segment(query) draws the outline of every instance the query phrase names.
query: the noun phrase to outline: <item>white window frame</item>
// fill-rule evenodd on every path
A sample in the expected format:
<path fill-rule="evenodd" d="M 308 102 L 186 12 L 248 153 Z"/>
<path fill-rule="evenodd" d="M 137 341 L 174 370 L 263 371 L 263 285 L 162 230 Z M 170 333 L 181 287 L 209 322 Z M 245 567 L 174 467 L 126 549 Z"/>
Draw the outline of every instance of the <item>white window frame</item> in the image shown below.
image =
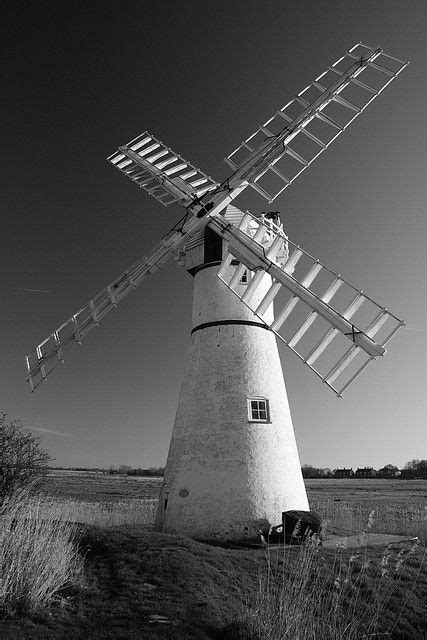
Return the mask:
<path fill-rule="evenodd" d="M 264 397 L 249 397 L 247 400 L 247 404 L 248 418 L 249 422 L 270 423 L 270 413 L 269 400 Z M 265 413 L 265 418 L 261 417 L 255 417 L 261 413 Z M 251 403 L 257 403 L 257 407 L 255 409 Z"/>

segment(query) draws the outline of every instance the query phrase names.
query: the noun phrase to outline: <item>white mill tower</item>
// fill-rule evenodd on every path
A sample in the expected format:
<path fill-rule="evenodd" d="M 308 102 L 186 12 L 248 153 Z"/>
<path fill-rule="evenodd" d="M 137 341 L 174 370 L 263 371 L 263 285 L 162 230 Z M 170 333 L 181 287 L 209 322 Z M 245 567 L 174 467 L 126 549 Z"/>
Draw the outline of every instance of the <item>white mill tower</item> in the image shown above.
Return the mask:
<path fill-rule="evenodd" d="M 262 526 L 279 524 L 283 510 L 307 510 L 308 507 L 276 341 L 276 336 L 340 397 L 371 361 L 385 354 L 385 347 L 404 322 L 287 238 L 269 218 L 242 214 L 230 204 L 249 186 L 272 203 L 342 133 L 407 65 L 379 48 L 357 43 L 263 124 L 225 159 L 232 173 L 220 184 L 146 131 L 116 150 L 107 160 L 164 206 L 176 204 L 185 210 L 185 215 L 152 249 L 109 284 L 29 353 L 26 359 L 29 383 L 33 392 L 96 325 L 148 276 L 161 268 L 166 261 L 186 251 L 187 268 L 194 278 L 193 328 L 189 355 L 171 442 L 156 524 L 158 529 L 189 534 L 201 538 L 243 539 L 255 536 Z"/>
<path fill-rule="evenodd" d="M 194 278 L 194 290 L 191 341 L 167 462 L 156 521 L 156 528 L 166 532 L 179 532 L 207 539 L 242 539 L 257 536 L 261 527 L 279 524 L 283 510 L 309 510 L 275 334 L 267 329 L 273 320 L 272 303 L 264 316 L 266 324 L 238 299 L 217 277 L 218 270 L 226 251 L 225 241 L 207 227 L 186 246 L 186 267 Z M 238 225 L 243 215 L 236 207 L 228 206 L 224 217 Z M 266 277 L 256 293 L 256 300 L 260 301 L 271 286 L 271 278 Z M 236 286 L 243 293 L 252 274 L 245 269 Z"/>

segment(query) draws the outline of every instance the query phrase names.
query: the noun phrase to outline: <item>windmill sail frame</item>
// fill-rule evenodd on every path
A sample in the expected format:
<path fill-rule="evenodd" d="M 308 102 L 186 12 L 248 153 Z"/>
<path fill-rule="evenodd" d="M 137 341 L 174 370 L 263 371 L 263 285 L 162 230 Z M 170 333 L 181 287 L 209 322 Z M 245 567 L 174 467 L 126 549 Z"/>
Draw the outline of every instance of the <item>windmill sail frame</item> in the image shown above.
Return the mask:
<path fill-rule="evenodd" d="M 313 297 L 308 283 L 324 265 L 316 266 L 303 283 L 293 279 L 291 274 L 292 260 L 296 264 L 300 249 L 289 258 L 283 269 L 260 250 L 255 240 L 223 219 L 221 211 L 250 185 L 270 201 L 274 200 L 357 117 L 408 64 L 384 53 L 380 47 L 374 48 L 358 43 L 256 131 L 225 159 L 234 171 L 221 185 L 146 131 L 106 158 L 109 162 L 165 206 L 175 203 L 187 209 L 187 216 L 179 228 L 174 227 L 153 250 L 118 277 L 35 348 L 26 358 L 29 383 L 33 392 L 63 360 L 65 355 L 91 331 L 107 313 L 137 286 L 148 273 L 152 273 L 183 247 L 196 234 L 209 224 L 228 240 L 232 251 L 242 252 L 242 261 L 250 267 L 268 270 L 276 280 L 276 288 L 287 286 L 295 298 L 271 327 L 274 332 L 293 310 L 299 299 L 303 300 L 319 315 L 327 319 L 335 331 L 352 335 L 354 344 L 322 379 L 336 391 L 332 384 L 358 353 L 356 349 L 366 351 L 371 359 L 384 352 L 383 345 L 378 345 L 371 339 L 385 313 L 364 332 L 356 331 L 346 317 L 337 315 L 328 307 L 327 299 L 334 290 L 324 292 L 323 299 Z M 344 92 L 350 85 L 368 93 L 370 98 L 358 105 L 349 100 Z M 325 110 L 333 103 L 352 115 L 340 124 Z M 323 345 L 327 346 L 335 337 L 328 334 L 304 361 L 319 375 L 312 365 Z M 262 187 L 261 181 L 267 174 L 279 180 L 279 189 L 272 195 Z M 300 357 L 294 346 L 316 318 L 307 318 L 305 323 L 287 344 Z M 296 146 L 300 137 L 314 145 L 314 156 L 306 158 Z M 309 127 L 315 120 L 332 129 L 334 135 L 323 138 Z M 280 162 L 285 158 L 295 163 L 298 169 L 294 175 L 283 173 Z M 375 70 L 381 78 L 375 86 L 365 81 L 367 70 Z M 247 154 L 242 162 L 236 162 L 237 153 L 243 149 Z M 257 134 L 262 138 L 261 145 L 250 147 Z M 329 72 L 336 78 L 329 84 L 324 80 Z M 300 111 L 291 117 L 291 109 L 297 105 Z M 317 98 L 308 98 L 311 90 L 317 91 Z M 341 63 L 347 64 L 347 57 L 351 62 L 350 67 L 340 68 Z M 272 127 L 276 117 L 279 122 L 278 131 Z M 391 67 L 379 64 L 384 59 Z M 241 302 L 249 303 L 243 296 Z"/>
<path fill-rule="evenodd" d="M 219 183 L 179 155 L 149 132 L 145 131 L 112 154 L 107 159 L 111 164 L 166 207 L 174 203 L 187 207 L 194 200 L 217 188 Z"/>
<path fill-rule="evenodd" d="M 409 64 L 385 53 L 381 48 L 357 43 L 284 106 L 247 138 L 224 159 L 226 163 L 249 182 L 250 186 L 269 202 L 273 201 L 334 141 L 399 74 Z M 343 96 L 354 88 L 358 90 L 357 94 L 351 93 L 351 99 L 360 102 L 356 104 Z M 340 105 L 339 116 L 328 112 L 332 105 Z M 262 183 L 268 178 L 274 193 L 269 193 Z M 319 123 L 323 124 L 319 131 L 314 126 Z"/>
<path fill-rule="evenodd" d="M 98 293 L 83 307 L 76 312 L 26 356 L 27 378 L 32 392 L 36 390 L 47 378 L 57 366 L 63 364 L 64 358 L 72 349 L 79 345 L 89 332 L 99 325 L 100 321 L 111 311 L 117 308 L 118 304 L 138 286 L 146 276 L 155 272 L 175 254 L 177 254 L 188 238 L 192 236 L 205 227 L 208 220 L 198 219 L 195 215 L 183 227 L 178 229 L 174 227 L 161 241 L 158 245 L 142 258 L 133 264 Z"/>
<path fill-rule="evenodd" d="M 237 227 L 220 216 L 211 221 L 209 226 L 222 236 L 228 243 L 228 250 L 218 272 L 219 279 L 265 323 L 264 314 L 282 289 L 287 290 L 289 296 L 280 311 L 275 314 L 273 322 L 266 326 L 283 342 L 340 397 L 371 361 L 386 353 L 385 346 L 405 323 L 362 291 L 353 286 L 339 274 L 334 272 L 284 235 L 290 255 L 284 265 L 277 260 L 275 253 L 279 248 L 281 235 L 263 220 L 254 216 L 247 211 Z M 339 353 L 324 372 L 313 365 L 330 346 L 334 339 L 340 335 L 346 338 Z M 297 306 L 302 303 L 308 308 L 308 314 L 294 326 L 288 339 L 281 333 L 281 329 L 289 324 Z M 302 353 L 297 346 L 303 337 L 321 319 L 326 327 Z M 263 277 L 267 273 L 274 279 L 263 300 L 254 306 L 251 301 Z M 243 265 L 254 274 L 246 290 L 242 293 L 236 285 Z M 340 310 L 334 303 L 334 296 L 345 289 L 347 304 Z M 318 293 L 310 288 L 320 273 L 326 276 L 322 291 Z M 296 275 L 295 268 L 303 257 L 307 263 L 300 275 Z M 363 356 L 355 371 L 349 368 L 357 356 Z M 375 341 L 374 337 L 386 326 L 380 340 Z M 351 321 L 357 312 L 364 321 Z M 342 378 L 346 370 L 351 372 L 346 378 Z M 361 311 L 363 304 L 365 312 L 362 317 Z"/>

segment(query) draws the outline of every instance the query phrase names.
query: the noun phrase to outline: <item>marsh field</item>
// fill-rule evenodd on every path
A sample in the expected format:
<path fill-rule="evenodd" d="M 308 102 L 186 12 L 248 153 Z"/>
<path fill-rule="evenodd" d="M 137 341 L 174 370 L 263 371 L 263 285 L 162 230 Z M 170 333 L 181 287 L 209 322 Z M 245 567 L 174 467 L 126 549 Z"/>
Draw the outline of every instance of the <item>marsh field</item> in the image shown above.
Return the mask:
<path fill-rule="evenodd" d="M 424 520 L 427 491 L 427 481 L 349 480 L 305 480 L 311 508 L 324 516 L 328 538 L 342 541 L 337 546 L 312 542 L 301 546 L 242 548 L 201 543 L 182 536 L 155 533 L 152 527 L 162 478 L 143 478 L 86 472 L 53 471 L 44 481 L 37 501 L 16 506 L 5 548 L 14 545 L 26 550 L 19 585 L 25 598 L 5 607 L 0 625 L 0 637 L 10 640 L 53 639 L 210 640 L 355 640 L 359 638 L 423 639 L 425 635 L 427 581 Z M 68 549 L 70 569 L 61 585 L 43 606 L 30 605 L 27 596 L 30 586 L 39 597 L 41 576 L 54 575 Z M 52 527 L 60 529 L 64 541 L 51 552 Z M 37 549 L 33 545 L 33 533 L 36 529 L 40 538 Z M 22 520 L 22 543 L 18 542 Z M 10 574 L 16 576 L 16 564 Z"/>
<path fill-rule="evenodd" d="M 404 535 L 426 539 L 427 480 L 337 479 L 305 479 L 311 509 L 320 513 L 334 533 L 351 534 L 363 531 L 370 514 L 375 511 L 371 528 L 373 532 Z M 70 520 L 92 524 L 108 525 L 119 524 L 134 524 L 149 525 L 153 522 L 162 478 L 109 475 L 101 473 L 54 471 L 45 479 L 42 492 L 50 496 L 61 505 Z"/>

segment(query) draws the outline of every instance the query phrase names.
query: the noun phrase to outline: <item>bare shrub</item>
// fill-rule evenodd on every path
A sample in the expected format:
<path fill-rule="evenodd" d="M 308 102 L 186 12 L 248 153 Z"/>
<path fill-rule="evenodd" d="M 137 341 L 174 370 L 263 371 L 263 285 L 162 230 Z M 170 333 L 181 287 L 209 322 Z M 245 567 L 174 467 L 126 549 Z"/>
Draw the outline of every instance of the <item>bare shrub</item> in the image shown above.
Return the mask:
<path fill-rule="evenodd" d="M 72 585 L 81 585 L 83 578 L 83 562 L 77 551 L 77 533 L 75 528 L 61 519 L 60 510 L 52 506 L 46 498 L 32 498 L 26 490 L 22 490 L 6 497 L 0 509 L 0 564 L 2 579 L 0 590 L 0 607 L 9 613 L 38 609 L 61 597 L 61 591 L 66 587 Z"/>
<path fill-rule="evenodd" d="M 23 427 L 22 423 L 18 420 L 8 420 L 6 413 L 0 413 L 0 503 L 10 494 L 21 488 L 33 485 L 48 472 L 48 464 L 51 459 L 47 451 L 42 448 L 39 438 Z"/>

